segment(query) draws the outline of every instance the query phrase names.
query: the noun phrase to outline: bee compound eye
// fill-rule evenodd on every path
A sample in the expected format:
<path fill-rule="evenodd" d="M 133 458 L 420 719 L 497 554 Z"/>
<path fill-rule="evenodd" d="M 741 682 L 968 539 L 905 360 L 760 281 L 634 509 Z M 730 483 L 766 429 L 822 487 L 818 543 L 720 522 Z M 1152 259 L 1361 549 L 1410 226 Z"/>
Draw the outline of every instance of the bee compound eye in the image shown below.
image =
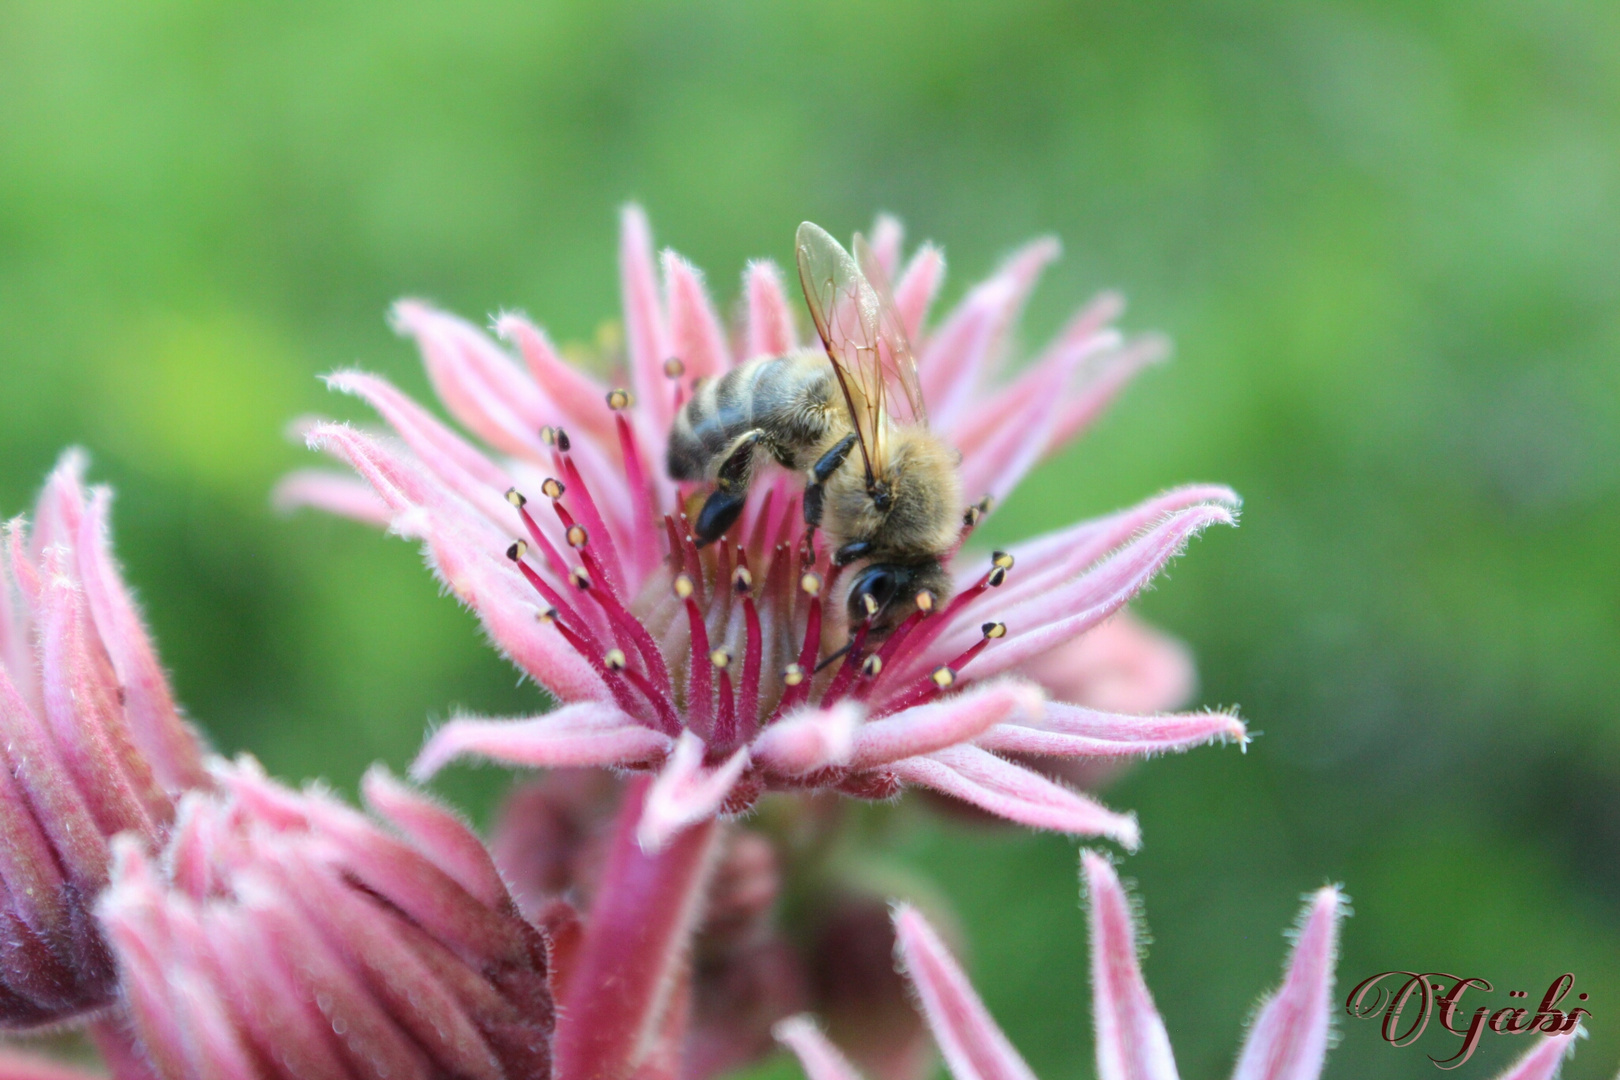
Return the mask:
<path fill-rule="evenodd" d="M 848 603 L 851 620 L 858 621 L 875 616 L 893 599 L 901 584 L 900 577 L 894 568 L 878 565 L 866 567 L 852 582 Z"/>

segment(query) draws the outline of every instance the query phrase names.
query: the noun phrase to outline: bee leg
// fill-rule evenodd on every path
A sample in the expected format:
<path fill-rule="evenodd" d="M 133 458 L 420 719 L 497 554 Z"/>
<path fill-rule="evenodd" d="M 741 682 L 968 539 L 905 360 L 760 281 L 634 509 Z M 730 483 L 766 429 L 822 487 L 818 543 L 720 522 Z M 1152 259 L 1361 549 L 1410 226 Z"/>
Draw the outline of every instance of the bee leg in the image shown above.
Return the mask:
<path fill-rule="evenodd" d="M 820 525 L 823 508 L 823 485 L 845 461 L 856 443 L 857 435 L 852 432 L 829 449 L 811 468 L 811 481 L 807 484 L 804 494 L 804 520 L 812 531 Z"/>
<path fill-rule="evenodd" d="M 700 548 L 720 538 L 737 520 L 743 509 L 753 470 L 753 452 L 765 433 L 759 428 L 746 433 L 736 441 L 718 470 L 715 490 L 708 496 L 699 512 L 694 528 L 695 540 Z"/>

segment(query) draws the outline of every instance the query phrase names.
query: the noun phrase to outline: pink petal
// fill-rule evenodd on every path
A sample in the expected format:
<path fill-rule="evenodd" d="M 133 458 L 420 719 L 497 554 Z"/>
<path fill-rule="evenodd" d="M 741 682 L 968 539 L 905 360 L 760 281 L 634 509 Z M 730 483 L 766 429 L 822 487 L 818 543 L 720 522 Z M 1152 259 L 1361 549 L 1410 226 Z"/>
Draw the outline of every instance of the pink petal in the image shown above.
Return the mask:
<path fill-rule="evenodd" d="M 754 742 L 750 749 L 751 756 L 762 768 L 782 776 L 800 776 L 823 768 L 848 764 L 854 745 L 855 733 L 863 711 L 852 702 L 844 701 L 826 710 L 809 708 L 787 715 L 767 728 Z"/>
<path fill-rule="evenodd" d="M 1048 237 L 1030 243 L 1007 259 L 994 276 L 974 288 L 937 332 L 932 335 L 919 358 L 919 374 L 932 423 L 943 432 L 952 431 L 964 407 L 980 392 L 982 380 L 998 357 L 997 352 L 1042 269 L 1060 253 L 1058 242 Z"/>
<path fill-rule="evenodd" d="M 878 214 L 875 219 L 870 235 L 870 248 L 875 260 L 888 280 L 892 283 L 898 270 L 903 238 L 903 228 L 898 219 L 889 214 Z"/>
<path fill-rule="evenodd" d="M 793 1052 L 799 1060 L 808 1080 L 861 1080 L 859 1072 L 825 1036 L 809 1017 L 801 1014 L 781 1020 L 771 1029 L 774 1037 Z"/>
<path fill-rule="evenodd" d="M 404 834 L 418 851 L 486 907 L 497 908 L 506 900 L 507 891 L 487 849 L 462 818 L 443 804 L 399 782 L 380 764 L 374 764 L 363 776 L 361 789 L 369 808 Z"/>
<path fill-rule="evenodd" d="M 87 455 L 79 448 L 70 448 L 62 453 L 49 475 L 36 503 L 31 554 L 36 560 L 47 548 L 58 546 L 73 548 L 84 509 L 83 475 L 88 463 Z"/>
<path fill-rule="evenodd" d="M 649 789 L 636 836 L 643 850 L 651 854 L 664 847 L 674 836 L 695 824 L 715 817 L 750 761 L 747 747 L 738 750 L 719 766 L 708 768 L 703 763 L 706 748 L 701 738 L 686 729 L 677 741 L 668 761 Z"/>
<path fill-rule="evenodd" d="M 453 1075 L 473 1077 L 482 1080 L 500 1080 L 505 1075 L 492 1050 L 468 1014 L 468 1007 L 421 956 L 406 944 L 391 921 L 354 890 L 338 884 L 333 875 L 321 872 L 302 859 L 278 859 L 278 867 L 288 883 L 287 895 L 311 917 L 324 913 L 326 928 L 340 939 L 354 966 L 402 1026 Z"/>
<path fill-rule="evenodd" d="M 1337 926 L 1346 911 L 1346 900 L 1336 887 L 1320 889 L 1305 907 L 1288 969 L 1280 988 L 1265 1000 L 1253 1022 L 1233 1075 L 1233 1080 L 1315 1080 L 1321 1073 L 1327 1051 L 1334 971 L 1337 957 Z"/>
<path fill-rule="evenodd" d="M 499 337 L 516 345 L 525 359 L 536 386 L 556 415 L 552 423 L 564 425 L 572 432 L 589 432 L 606 446 L 615 440 L 611 411 L 605 407 L 607 385 L 561 357 L 544 331 L 521 315 L 504 314 L 495 321 L 495 332 Z"/>
<path fill-rule="evenodd" d="M 860 771 L 905 758 L 926 754 L 971 741 L 995 725 L 1006 721 L 1038 723 L 1045 696 L 1032 684 L 1008 681 L 978 687 L 863 724 L 856 730 L 850 765 Z"/>
<path fill-rule="evenodd" d="M 906 333 L 915 347 L 920 344 L 925 320 L 944 278 L 945 264 L 942 252 L 932 244 L 924 244 L 913 256 L 894 287 L 893 293 L 896 308 Z"/>
<path fill-rule="evenodd" d="M 596 671 L 549 622 L 540 620 L 532 589 L 505 561 L 467 544 L 449 532 L 441 533 L 430 518 L 426 537 L 435 570 L 461 601 L 476 612 L 492 643 L 513 663 L 564 702 L 611 699 Z"/>
<path fill-rule="evenodd" d="M 190 726 L 181 718 L 152 641 L 112 556 L 108 524 L 111 495 L 107 488 L 95 488 L 81 525 L 78 540 L 78 562 L 85 595 L 98 634 L 111 660 L 123 698 L 133 738 L 167 789 L 174 791 L 204 783 L 207 776 L 201 762 L 202 747 Z"/>
<path fill-rule="evenodd" d="M 64 874 L 88 895 L 105 884 L 109 857 L 107 844 L 83 795 L 79 791 L 42 721 L 37 717 L 12 684 L 5 669 L 0 669 L 0 731 L 5 732 L 0 757 L 9 764 L 13 778 L 26 794 L 33 813 L 63 865 Z"/>
<path fill-rule="evenodd" d="M 560 1077 L 627 1077 L 658 1044 L 670 1011 L 679 1007 L 681 975 L 701 913 L 706 884 L 716 853 L 719 830 L 713 817 L 671 837 L 664 847 L 651 853 L 638 840 L 652 782 L 639 776 L 628 786 L 568 983 L 556 1031 L 555 1074 Z"/>
<path fill-rule="evenodd" d="M 151 772 L 150 766 L 135 747 L 118 700 L 119 687 L 94 632 L 84 595 L 62 572 L 55 558 L 66 554 L 58 548 L 46 551 L 42 610 L 41 663 L 45 720 L 68 771 L 83 794 L 103 835 L 110 836 L 129 828 L 151 838 L 160 823 L 168 821 L 172 808 Z"/>
<path fill-rule="evenodd" d="M 923 1014 L 955 1080 L 1036 1080 L 1033 1073 L 994 1021 L 938 935 L 915 908 L 904 904 L 897 906 L 894 916 L 900 963 L 917 992 Z"/>
<path fill-rule="evenodd" d="M 610 705 L 589 700 L 524 720 L 484 720 L 465 718 L 454 720 L 433 733 L 411 768 L 413 778 L 425 781 L 458 757 L 473 755 L 508 764 L 547 768 L 586 767 L 625 767 L 658 761 L 670 751 L 674 742 L 666 735 L 645 726 Z"/>
<path fill-rule="evenodd" d="M 673 399 L 663 364 L 675 354 L 666 324 L 654 263 L 651 234 L 644 211 L 632 204 L 625 207 L 621 214 L 621 235 L 619 261 L 624 318 L 632 386 L 643 407 L 651 410 L 657 430 L 667 430 L 674 416 Z"/>
<path fill-rule="evenodd" d="M 431 483 L 419 464 L 378 438 L 364 433 L 347 424 L 320 422 L 310 428 L 305 440 L 311 449 L 326 451 L 346 462 L 365 479 L 394 514 L 427 504 L 432 498 Z"/>
<path fill-rule="evenodd" d="M 545 448 L 537 432 L 550 419 L 535 387 L 511 359 L 492 341 L 473 325 L 416 301 L 401 301 L 394 306 L 395 327 L 416 339 L 435 392 L 455 418 L 489 444 L 508 454 L 543 461 Z"/>
<path fill-rule="evenodd" d="M 509 474 L 383 378 L 358 371 L 345 370 L 326 377 L 329 388 L 359 397 L 375 408 L 415 453 L 417 464 L 493 522 L 505 523 L 510 530 L 519 528 L 516 516 L 502 494 L 512 483 Z"/>
<path fill-rule="evenodd" d="M 63 880 L 49 839 L 35 817 L 17 774 L 18 765 L 12 760 L 10 710 L 0 703 L 0 731 L 6 736 L 0 740 L 0 874 L 6 906 L 37 936 L 48 941 L 54 936 L 66 941 L 71 915 Z M 0 692 L 8 696 L 13 692 L 7 683 Z M 8 959 L 0 955 L 0 968 Z M 6 674 L 0 669 L 0 681 Z"/>
<path fill-rule="evenodd" d="M 744 276 L 744 288 L 747 299 L 747 320 L 743 360 L 761 356 L 779 356 L 793 351 L 797 345 L 792 310 L 785 297 L 780 272 L 774 263 L 762 260 L 749 263 Z"/>
<path fill-rule="evenodd" d="M 721 324 L 703 284 L 701 272 L 672 251 L 665 251 L 662 256 L 671 343 L 674 355 L 682 360 L 688 378 L 712 377 L 729 369 L 731 363 Z"/>
<path fill-rule="evenodd" d="M 679 832 L 716 815 L 739 778 L 748 766 L 747 745 L 713 769 L 702 764 L 706 749 L 703 740 L 689 730 L 683 730 L 665 766 L 646 793 L 646 807 L 634 835 L 644 852 L 655 852 Z"/>
<path fill-rule="evenodd" d="M 1246 727 L 1234 716 L 1219 711 L 1149 716 L 1126 715 L 1102 712 L 1060 702 L 1048 702 L 1043 717 L 1031 720 L 1015 720 L 996 724 L 973 741 L 975 745 L 994 752 L 1073 757 L 1134 757 L 1181 750 L 1219 740 L 1247 743 Z"/>
<path fill-rule="evenodd" d="M 261 965 L 272 970 L 293 998 L 310 1004 L 310 1021 L 326 1026 L 338 1053 L 348 1062 L 350 1074 L 405 1080 L 429 1080 L 433 1068 L 417 1046 L 402 1032 L 340 953 L 336 942 L 327 939 L 303 910 L 289 901 L 288 891 L 278 887 L 268 865 L 240 874 L 234 883 L 239 901 L 245 940 L 253 943 Z"/>
<path fill-rule="evenodd" d="M 1132 907 L 1110 862 L 1095 851 L 1082 852 L 1082 871 L 1088 899 L 1091 940 L 1091 964 L 1098 1080 L 1177 1080 L 1177 1072 L 1167 1033 L 1141 975 Z"/>
<path fill-rule="evenodd" d="M 310 441 L 350 462 L 396 511 L 395 527 L 425 540 L 436 571 L 448 587 L 479 616 L 490 638 L 512 661 L 563 700 L 604 700 L 609 696 L 597 674 L 552 625 L 536 619 L 540 607 L 532 600 L 533 590 L 500 552 L 508 541 L 486 518 L 476 515 L 388 441 L 373 438 L 345 425 L 323 424 L 311 430 Z"/>
<path fill-rule="evenodd" d="M 32 670 L 35 662 L 28 610 L 32 605 L 26 604 L 19 588 L 14 582 L 8 552 L 0 552 L 0 669 L 10 673 L 14 679 L 19 681 L 18 690 L 25 696 L 32 696 L 33 688 Z"/>
<path fill-rule="evenodd" d="M 287 513 L 303 508 L 319 510 L 370 525 L 387 527 L 393 515 L 388 506 L 369 485 L 352 476 L 319 469 L 305 469 L 291 472 L 275 485 L 271 497 L 272 505 L 278 512 Z"/>
<path fill-rule="evenodd" d="M 972 745 L 961 745 L 896 762 L 890 767 L 901 780 L 951 795 L 1009 821 L 1071 834 L 1109 837 L 1131 851 L 1140 845 L 1140 831 L 1134 816 L 1117 814 L 1086 796 Z"/>
<path fill-rule="evenodd" d="M 1041 595 L 1069 579 L 1171 514 L 1202 504 L 1214 504 L 1235 512 L 1242 502 L 1232 490 L 1220 485 L 1194 484 L 1171 489 L 1129 508 L 1033 538 L 1008 549 L 1016 557 L 1016 569 L 1011 581 L 996 594 L 1002 603 L 1021 601 L 1032 595 Z M 964 564 L 955 578 L 958 589 L 967 588 L 981 576 L 984 566 Z"/>
<path fill-rule="evenodd" d="M 1053 452 L 1081 433 L 1119 394 L 1143 369 L 1165 361 L 1171 350 L 1169 340 L 1159 335 L 1146 335 L 1132 341 L 1097 365 L 1089 376 L 1083 380 L 1077 391 L 1071 392 L 1056 417 L 1046 452 Z"/>
<path fill-rule="evenodd" d="M 1174 513 L 1088 572 L 1075 579 L 1013 606 L 997 606 L 992 613 L 1009 627 L 1008 637 L 983 653 L 969 670 L 975 681 L 1011 669 L 1085 632 L 1119 610 L 1183 549 L 1190 538 L 1212 524 L 1235 524 L 1235 517 L 1225 507 L 1204 505 Z M 932 664 L 945 663 L 979 638 L 979 629 L 964 623 L 936 641 L 928 653 Z"/>
<path fill-rule="evenodd" d="M 1192 698 L 1197 680 L 1191 650 L 1183 643 L 1134 617 L 1128 607 L 1085 634 L 1026 663 L 1020 670 L 1023 675 L 1041 684 L 1054 699 L 1105 711 L 1143 715 L 1179 708 Z"/>
<path fill-rule="evenodd" d="M 1008 426 L 1027 426 L 1033 423 L 1050 426 L 1056 414 L 1054 403 L 1062 400 L 1067 385 L 1075 374 L 1095 354 L 1118 344 L 1119 336 L 1113 330 L 1054 348 L 1020 372 L 1011 382 L 999 388 L 958 424 L 952 435 L 952 441 L 969 459 L 986 456 L 982 449 L 993 445 L 998 434 Z"/>
<path fill-rule="evenodd" d="M 1505 1071 L 1498 1075 L 1494 1080 L 1553 1080 L 1558 1075 L 1562 1061 L 1573 1054 L 1577 1040 L 1573 1032 L 1568 1035 L 1545 1036 Z"/>

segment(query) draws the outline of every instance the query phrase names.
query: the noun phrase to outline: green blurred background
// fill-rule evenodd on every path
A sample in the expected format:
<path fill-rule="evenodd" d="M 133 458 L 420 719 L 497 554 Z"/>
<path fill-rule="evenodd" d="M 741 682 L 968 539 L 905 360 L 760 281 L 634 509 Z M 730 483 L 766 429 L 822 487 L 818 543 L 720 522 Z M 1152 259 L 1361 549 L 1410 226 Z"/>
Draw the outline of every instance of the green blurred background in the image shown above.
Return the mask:
<path fill-rule="evenodd" d="M 1557 973 L 1574 971 L 1596 1017 L 1567 1077 L 1610 1077 L 1620 1056 L 1620 735 L 1613 696 L 1620 663 L 1620 368 L 1620 7 L 1608 2 L 1252 3 L 577 4 L 2 0 L 0 26 L 0 509 L 21 511 L 63 444 L 88 446 L 95 478 L 118 486 L 117 539 L 184 700 L 223 750 L 252 749 L 274 772 L 350 786 L 368 761 L 408 762 L 426 721 L 455 707 L 514 713 L 536 704 L 423 572 L 415 551 L 345 523 L 270 513 L 267 489 L 308 456 L 282 435 L 289 418 L 312 410 L 354 416 L 314 375 L 356 361 L 422 391 L 414 355 L 382 318 L 396 296 L 425 295 L 476 318 L 505 306 L 525 308 L 563 339 L 587 337 L 616 314 L 615 209 L 630 197 L 646 204 L 659 237 L 696 260 L 728 303 L 746 256 L 788 257 L 792 227 L 808 216 L 845 235 L 885 208 L 948 248 L 952 297 L 1018 240 L 1053 231 L 1068 247 L 1031 306 L 1032 342 L 1099 287 L 1129 290 L 1128 327 L 1167 329 L 1179 344 L 1175 365 L 1146 375 L 1091 437 L 1042 469 L 992 522 L 996 539 L 1018 538 L 1186 480 L 1224 480 L 1246 495 L 1243 527 L 1202 538 L 1140 609 L 1197 648 L 1205 703 L 1239 705 L 1261 739 L 1138 767 L 1107 798 L 1141 813 L 1147 845 L 1130 861 L 1156 939 L 1146 966 L 1187 1078 L 1224 1076 L 1255 996 L 1275 980 L 1300 893 L 1332 879 L 1352 895 L 1339 988 L 1386 968 L 1443 969 L 1538 995 Z M 1040 1076 L 1054 1080 L 1092 1075 L 1084 932 L 1070 841 L 937 825 L 911 815 L 889 856 L 936 874 L 963 917 L 981 990 Z M 1365 1022 L 1345 1029 L 1327 1076 L 1432 1077 L 1423 1049 L 1391 1050 Z M 506 777 L 494 770 L 453 775 L 445 788 L 485 810 Z M 1523 1045 L 1497 1036 L 1455 1075 L 1485 1077 Z"/>

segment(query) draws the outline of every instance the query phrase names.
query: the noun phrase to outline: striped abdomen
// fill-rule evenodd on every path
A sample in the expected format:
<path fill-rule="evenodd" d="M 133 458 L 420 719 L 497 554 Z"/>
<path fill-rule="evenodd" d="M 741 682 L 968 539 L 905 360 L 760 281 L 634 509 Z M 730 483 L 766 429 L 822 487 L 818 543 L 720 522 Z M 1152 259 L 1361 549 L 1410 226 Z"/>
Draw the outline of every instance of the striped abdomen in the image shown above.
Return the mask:
<path fill-rule="evenodd" d="M 832 368 L 824 353 L 806 352 L 779 357 L 762 357 L 738 366 L 719 378 L 703 381 L 675 419 L 668 446 L 667 465 L 671 478 L 684 481 L 710 480 L 729 449 L 741 435 L 757 429 L 763 432 L 762 443 L 777 461 L 791 469 L 803 469 L 813 462 L 832 427 L 844 413 L 842 402 L 834 403 L 835 385 Z"/>

